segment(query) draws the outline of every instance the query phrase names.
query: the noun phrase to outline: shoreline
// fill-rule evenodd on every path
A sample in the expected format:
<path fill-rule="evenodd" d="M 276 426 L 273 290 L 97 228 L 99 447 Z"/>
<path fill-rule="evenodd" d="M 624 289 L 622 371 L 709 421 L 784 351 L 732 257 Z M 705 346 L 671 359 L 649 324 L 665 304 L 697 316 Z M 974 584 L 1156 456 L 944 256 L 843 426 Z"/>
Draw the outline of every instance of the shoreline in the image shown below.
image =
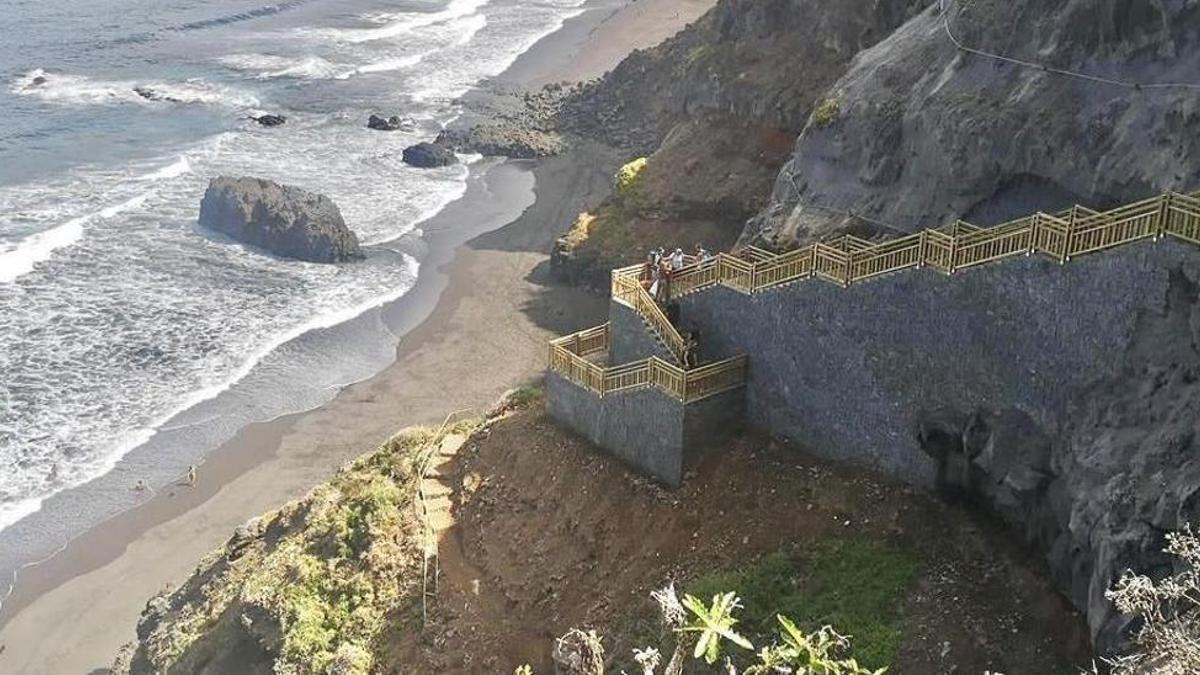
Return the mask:
<path fill-rule="evenodd" d="M 492 210 L 492 221 L 454 245 L 437 247 L 435 227 L 428 228 L 429 249 L 415 287 L 400 298 L 377 309 L 380 322 L 401 339 L 390 365 L 366 379 L 340 388 L 331 400 L 312 409 L 245 426 L 233 438 L 207 455 L 196 488 L 168 490 L 82 534 L 49 560 L 23 572 L 0 617 L 0 671 L 17 672 L 88 672 L 108 666 L 120 645 L 134 638 L 134 625 L 144 603 L 166 583 L 180 583 L 199 558 L 226 540 L 240 523 L 306 493 L 345 462 L 369 450 L 406 425 L 436 422 L 450 409 L 488 406 L 505 390 L 536 377 L 541 370 L 545 338 L 602 319 L 607 300 L 548 282 L 548 248 L 579 210 L 608 190 L 612 172 L 622 159 L 597 146 L 584 146 L 561 157 L 546 159 L 532 169 L 534 203 L 510 222 Z M 599 76 L 632 48 L 650 46 L 623 39 L 621 15 L 631 9 L 656 21 L 679 6 L 698 14 L 712 5 L 708 0 L 598 0 L 525 52 L 499 80 L 538 83 L 537 73 L 567 73 L 577 61 L 576 80 Z M 530 171 L 509 162 L 487 167 L 476 183 L 484 192 L 453 202 L 430 221 L 450 222 L 458 208 L 475 215 L 496 205 L 487 178 L 499 171 Z M 600 61 L 587 47 L 601 41 L 612 63 Z M 640 40 L 681 26 L 631 33 Z M 76 620 L 87 607 L 87 622 Z"/>

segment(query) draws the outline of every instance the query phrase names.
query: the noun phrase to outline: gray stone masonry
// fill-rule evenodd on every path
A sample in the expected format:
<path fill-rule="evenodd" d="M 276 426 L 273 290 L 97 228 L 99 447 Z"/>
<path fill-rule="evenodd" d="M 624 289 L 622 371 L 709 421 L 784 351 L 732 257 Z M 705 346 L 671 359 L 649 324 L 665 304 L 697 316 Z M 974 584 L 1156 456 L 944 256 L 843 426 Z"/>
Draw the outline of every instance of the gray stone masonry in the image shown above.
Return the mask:
<path fill-rule="evenodd" d="M 1064 265 L 1042 256 L 1015 258 L 964 270 L 947 277 L 927 268 L 903 271 L 843 288 L 819 280 L 806 280 L 749 296 L 719 286 L 681 299 L 680 323 L 700 328 L 706 359 L 721 358 L 742 352 L 750 356 L 746 404 L 749 424 L 795 440 L 821 455 L 873 466 L 920 486 L 932 486 L 938 467 L 915 440 L 915 420 L 922 411 L 946 407 L 962 410 L 1014 408 L 1025 412 L 1053 437 L 1061 430 L 1069 400 L 1092 382 L 1112 375 L 1120 366 L 1140 314 L 1163 312 L 1171 268 L 1197 269 L 1196 248 L 1168 238 L 1081 257 Z"/>
<path fill-rule="evenodd" d="M 681 482 L 686 465 L 709 448 L 726 441 L 738 431 L 744 417 L 743 389 L 735 389 L 686 405 L 657 389 L 652 388 L 616 393 L 601 397 L 550 370 L 544 379 L 548 412 L 553 418 L 640 472 L 647 474 L 669 485 L 676 486 Z"/>

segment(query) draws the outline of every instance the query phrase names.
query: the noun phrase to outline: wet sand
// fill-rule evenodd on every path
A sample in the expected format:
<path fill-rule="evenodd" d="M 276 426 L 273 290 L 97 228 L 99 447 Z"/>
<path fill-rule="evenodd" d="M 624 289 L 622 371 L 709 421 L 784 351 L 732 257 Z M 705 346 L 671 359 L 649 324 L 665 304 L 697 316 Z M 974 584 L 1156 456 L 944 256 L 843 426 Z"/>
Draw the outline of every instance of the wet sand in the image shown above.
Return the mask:
<path fill-rule="evenodd" d="M 624 159 L 601 147 L 588 146 L 534 165 L 510 163 L 474 178 L 466 195 L 424 226 L 431 250 L 414 290 L 382 310 L 379 318 L 401 338 L 394 364 L 370 379 L 344 388 L 327 405 L 244 428 L 234 439 L 212 452 L 201 466 L 197 486 L 170 486 L 142 505 L 91 530 L 44 563 L 23 571 L 0 616 L 0 673 L 103 673 L 121 645 L 135 639 L 136 620 L 147 600 L 159 590 L 183 580 L 203 555 L 221 545 L 244 521 L 304 494 L 346 461 L 373 448 L 403 426 L 436 423 L 449 412 L 470 407 L 482 411 L 508 389 L 538 377 L 544 365 L 545 341 L 552 336 L 603 322 L 607 301 L 549 281 L 548 254 L 554 240 L 580 210 L 608 192 L 613 171 Z M 524 55 L 505 78 L 533 83 L 588 79 L 604 72 L 632 49 L 652 45 L 712 4 L 711 0 L 639 0 L 633 3 L 601 0 Z M 528 185 L 512 174 L 532 170 L 534 203 L 513 221 L 511 211 L 529 202 Z"/>

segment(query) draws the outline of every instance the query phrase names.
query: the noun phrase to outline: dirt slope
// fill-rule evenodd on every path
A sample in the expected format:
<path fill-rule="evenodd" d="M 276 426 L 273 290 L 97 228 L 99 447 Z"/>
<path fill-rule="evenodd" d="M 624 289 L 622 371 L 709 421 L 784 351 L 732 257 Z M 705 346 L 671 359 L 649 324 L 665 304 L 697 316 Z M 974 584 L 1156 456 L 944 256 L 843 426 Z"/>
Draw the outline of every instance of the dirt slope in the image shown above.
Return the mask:
<path fill-rule="evenodd" d="M 554 637 L 575 626 L 594 627 L 606 636 L 610 656 L 627 656 L 637 620 L 649 613 L 648 592 L 670 579 L 681 580 L 773 552 L 798 553 L 826 539 L 861 538 L 903 551 L 917 561 L 917 574 L 900 603 L 901 645 L 891 673 L 979 672 L 1068 673 L 1087 657 L 1086 626 L 1051 590 L 1037 565 L 1003 544 L 1003 538 L 961 512 L 866 471 L 831 466 L 764 438 L 747 438 L 703 463 L 678 491 L 667 491 L 640 479 L 553 424 L 539 409 L 509 418 L 471 439 L 458 453 L 453 495 L 455 524 L 443 542 L 440 595 L 425 633 L 400 625 L 380 642 L 389 650 L 379 658 L 395 673 L 436 672 L 505 673 L 522 663 L 532 663 L 538 673 L 553 672 L 549 657 Z"/>

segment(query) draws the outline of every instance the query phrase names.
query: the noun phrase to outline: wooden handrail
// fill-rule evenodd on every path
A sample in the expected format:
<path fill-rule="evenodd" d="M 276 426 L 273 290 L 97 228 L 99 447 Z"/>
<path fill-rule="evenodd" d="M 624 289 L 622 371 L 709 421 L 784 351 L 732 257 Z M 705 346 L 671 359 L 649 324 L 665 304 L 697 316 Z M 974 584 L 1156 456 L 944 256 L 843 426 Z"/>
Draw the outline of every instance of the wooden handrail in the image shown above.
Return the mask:
<path fill-rule="evenodd" d="M 651 387 L 656 387 L 682 402 L 690 403 L 742 385 L 746 377 L 747 358 L 741 355 L 689 370 L 654 356 L 641 360 L 615 366 L 602 366 L 587 359 L 585 355 L 574 350 L 578 347 L 597 340 L 597 336 L 603 334 L 603 340 L 607 345 L 609 325 L 605 325 L 556 339 L 550 342 L 549 369 L 602 397 L 622 391 Z"/>
<path fill-rule="evenodd" d="M 777 254 L 755 247 L 744 247 L 737 255 L 721 253 L 704 266 L 692 266 L 681 271 L 670 286 L 671 299 L 721 284 L 748 295 L 804 279 L 817 278 L 842 286 L 897 271 L 917 267 L 929 267 L 944 274 L 1016 256 L 1039 253 L 1064 263 L 1077 256 L 1109 249 L 1140 240 L 1168 236 L 1200 245 L 1200 191 L 1188 193 L 1170 192 L 1100 212 L 1079 205 L 1053 214 L 1041 212 L 985 228 L 962 221 L 875 243 L 848 235 Z M 637 274 L 636 267 L 614 271 L 614 279 L 621 275 Z M 650 322 L 656 326 L 661 319 L 651 315 Z"/>

